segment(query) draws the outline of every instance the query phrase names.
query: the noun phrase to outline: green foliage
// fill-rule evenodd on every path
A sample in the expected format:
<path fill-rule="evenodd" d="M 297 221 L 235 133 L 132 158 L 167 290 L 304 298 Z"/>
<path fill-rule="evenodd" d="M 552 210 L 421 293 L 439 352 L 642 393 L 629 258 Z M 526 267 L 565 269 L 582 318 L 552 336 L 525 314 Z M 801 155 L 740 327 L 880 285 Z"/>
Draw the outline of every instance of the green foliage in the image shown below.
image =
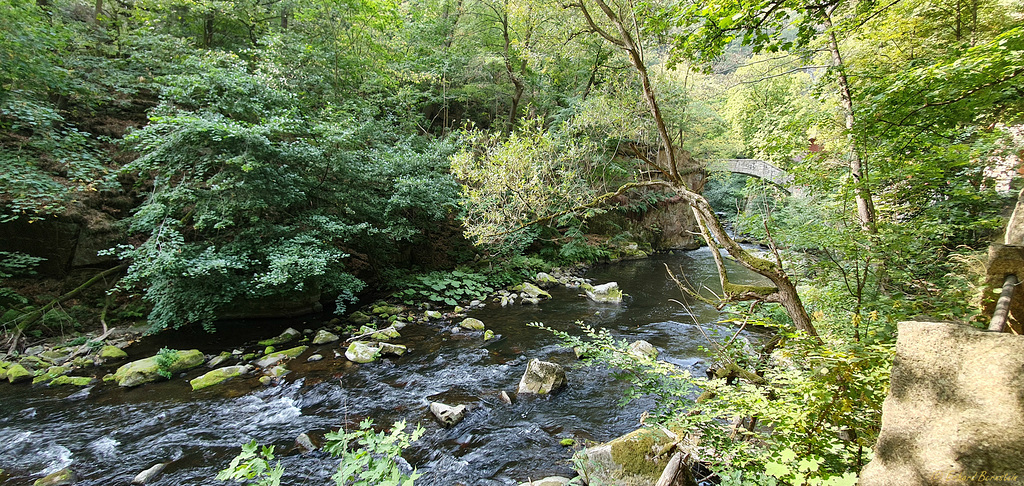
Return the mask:
<path fill-rule="evenodd" d="M 393 426 L 390 433 L 373 431 L 373 421 L 368 419 L 361 422 L 358 430 L 347 432 L 340 431 L 325 434 L 324 450 L 333 456 L 342 458 L 337 471 L 332 478 L 338 486 L 413 486 L 414 480 L 421 475 L 414 471 L 408 475 L 401 472 L 395 460 L 405 448 L 420 438 L 426 430 L 418 425 L 411 434 L 406 432 L 406 423 L 402 421 L 396 422 Z"/>
<path fill-rule="evenodd" d="M 831 339 L 827 333 L 824 347 L 801 336 L 785 335 L 783 344 L 773 354 L 772 365 L 760 369 L 765 383 L 756 384 L 740 380 L 733 385 L 720 378 L 706 380 L 668 363 L 629 355 L 627 342 L 613 337 L 608 331 L 582 325 L 582 337 L 535 324 L 548 329 L 583 356 L 618 371 L 615 376 L 631 381 L 633 388 L 624 397 L 625 402 L 642 397 L 653 397 L 657 403 L 651 418 L 671 428 L 700 432 L 700 443 L 694 451 L 698 460 L 711 467 L 725 484 L 851 484 L 864 462 L 880 426 L 880 405 L 887 392 L 893 344 L 859 345 Z M 760 365 L 760 360 L 746 353 L 733 337 L 728 343 L 714 343 L 720 362 L 747 366 Z M 757 425 L 750 429 L 748 421 L 734 430 L 723 425 L 757 416 Z M 819 326 L 819 330 L 831 332 L 831 326 Z M 757 321 L 762 325 L 771 325 L 771 321 Z"/>
<path fill-rule="evenodd" d="M 131 231 L 148 236 L 140 246 L 119 248 L 118 255 L 133 262 L 124 284 L 146 287 L 146 299 L 154 304 L 148 320 L 155 329 L 197 323 L 210 326 L 220 308 L 238 301 L 294 292 L 326 292 L 349 298 L 364 287 L 362 282 L 344 270 L 349 249 L 359 249 L 382 260 L 397 251 L 399 245 L 422 238 L 428 228 L 447 218 L 456 205 L 457 189 L 447 172 L 446 158 L 452 149 L 442 143 L 392 137 L 383 123 L 320 119 L 301 114 L 295 96 L 284 90 L 283 81 L 249 71 L 237 56 L 210 53 L 192 58 L 193 72 L 161 78 L 166 87 L 163 104 L 153 113 L 151 125 L 126 138 L 142 155 L 124 170 L 153 178 L 153 193 L 131 218 Z"/>
<path fill-rule="evenodd" d="M 424 428 L 417 426 L 411 433 L 407 433 L 405 421 L 396 422 L 389 433 L 373 431 L 373 420 L 366 419 L 359 424 L 359 429 L 351 432 L 339 431 L 325 434 L 324 451 L 333 457 L 341 459 L 337 470 L 331 479 L 338 486 L 413 486 L 415 479 L 422 476 L 414 471 L 407 475 L 401 472 L 395 459 L 400 457 L 402 451 L 426 433 Z M 228 467 L 217 474 L 216 479 L 223 481 L 245 482 L 248 486 L 278 486 L 285 470 L 279 462 L 272 467 L 269 462 L 274 460 L 274 446 L 260 446 L 254 440 L 243 446 L 240 454 L 233 459 Z"/>
<path fill-rule="evenodd" d="M 274 460 L 274 446 L 264 446 L 260 447 L 255 439 L 242 446 L 242 451 L 234 458 L 226 469 L 218 472 L 216 479 L 222 481 L 244 482 L 250 486 L 279 486 L 284 470 L 279 461 L 272 468 L 269 462 Z"/>
<path fill-rule="evenodd" d="M 404 284 L 405 289 L 395 294 L 397 298 L 402 299 L 408 306 L 418 302 L 429 302 L 437 304 L 443 304 L 451 306 L 477 299 L 482 299 L 495 290 L 488 283 L 488 277 L 482 274 L 458 270 L 449 272 L 437 271 L 413 277 Z"/>
<path fill-rule="evenodd" d="M 173 376 L 170 370 L 173 365 L 178 359 L 178 351 L 164 347 L 159 350 L 156 356 L 156 361 L 158 368 L 157 373 L 165 379 L 171 379 Z"/>

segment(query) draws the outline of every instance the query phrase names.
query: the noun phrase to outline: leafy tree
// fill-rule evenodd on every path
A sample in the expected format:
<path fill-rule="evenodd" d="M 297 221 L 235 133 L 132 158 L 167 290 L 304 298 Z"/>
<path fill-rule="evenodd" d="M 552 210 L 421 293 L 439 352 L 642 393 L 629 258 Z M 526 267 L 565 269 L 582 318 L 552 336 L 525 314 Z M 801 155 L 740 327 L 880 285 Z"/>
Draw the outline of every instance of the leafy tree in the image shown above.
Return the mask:
<path fill-rule="evenodd" d="M 194 74 L 165 76 L 164 102 L 152 115 L 152 124 L 127 138 L 142 155 L 124 169 L 153 179 L 153 192 L 132 216 L 132 232 L 147 235 L 141 245 L 121 249 L 120 256 L 133 262 L 124 284 L 144 286 L 147 299 L 155 305 L 149 319 L 156 329 L 194 323 L 211 324 L 218 309 L 240 299 L 305 292 L 350 296 L 362 288 L 362 282 L 345 271 L 344 260 L 354 247 L 381 255 L 394 250 L 396 244 L 413 239 L 435 221 L 443 220 L 453 208 L 457 189 L 446 172 L 446 147 L 393 140 L 391 147 L 361 145 L 377 137 L 361 137 L 383 127 L 372 122 L 362 127 L 301 116 L 293 96 L 265 74 L 250 74 L 237 56 L 211 53 L 191 59 Z"/>

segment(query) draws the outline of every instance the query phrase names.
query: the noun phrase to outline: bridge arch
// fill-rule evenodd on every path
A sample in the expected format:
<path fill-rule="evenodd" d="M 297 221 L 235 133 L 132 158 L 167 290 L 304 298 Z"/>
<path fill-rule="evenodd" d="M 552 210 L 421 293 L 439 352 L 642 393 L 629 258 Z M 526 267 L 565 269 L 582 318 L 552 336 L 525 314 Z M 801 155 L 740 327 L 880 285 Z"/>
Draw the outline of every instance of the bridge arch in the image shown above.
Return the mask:
<path fill-rule="evenodd" d="M 756 159 L 723 159 L 709 162 L 706 169 L 708 171 L 731 172 L 756 177 L 776 185 L 786 190 L 791 194 L 796 195 L 802 192 L 802 188 L 794 184 L 794 176 L 786 171 L 773 165 L 767 161 Z"/>

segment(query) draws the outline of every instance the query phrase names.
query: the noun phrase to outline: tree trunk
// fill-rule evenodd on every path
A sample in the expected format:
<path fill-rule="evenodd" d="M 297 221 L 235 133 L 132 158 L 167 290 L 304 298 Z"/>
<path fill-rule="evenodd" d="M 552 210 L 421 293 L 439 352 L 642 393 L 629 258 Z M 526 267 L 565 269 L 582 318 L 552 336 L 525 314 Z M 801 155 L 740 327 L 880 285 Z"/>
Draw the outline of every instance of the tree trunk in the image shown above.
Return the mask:
<path fill-rule="evenodd" d="M 718 252 L 716 240 L 744 267 L 769 279 L 776 287 L 770 288 L 737 285 L 729 283 L 725 267 L 720 260 L 720 254 L 715 259 L 727 298 L 744 299 L 757 299 L 782 304 L 797 329 L 817 338 L 817 333 L 791 280 L 779 264 L 753 256 L 727 234 L 706 199 L 688 186 L 676 167 L 676 154 L 653 89 L 639 47 L 619 16 L 602 0 L 594 0 L 609 21 L 617 28 L 618 37 L 610 34 L 595 23 L 584 2 L 575 4 L 581 11 L 591 29 L 625 51 L 641 79 L 644 97 L 657 126 L 659 136 L 666 154 L 665 163 L 659 164 L 661 159 L 651 162 L 666 178 L 680 197 L 690 205 L 701 227 L 702 234 L 714 253 Z"/>
<path fill-rule="evenodd" d="M 840 100 L 843 108 L 847 133 L 850 145 L 850 168 L 855 186 L 855 196 L 859 219 L 862 229 L 866 232 L 872 234 L 877 233 L 876 217 L 871 192 L 868 185 L 867 174 L 863 167 L 861 155 L 854 136 L 855 120 L 851 93 L 844 69 L 844 65 L 830 18 L 826 13 L 824 20 L 825 27 L 828 31 L 829 49 L 832 59 L 832 64 L 836 71 L 837 81 L 840 91 Z"/>

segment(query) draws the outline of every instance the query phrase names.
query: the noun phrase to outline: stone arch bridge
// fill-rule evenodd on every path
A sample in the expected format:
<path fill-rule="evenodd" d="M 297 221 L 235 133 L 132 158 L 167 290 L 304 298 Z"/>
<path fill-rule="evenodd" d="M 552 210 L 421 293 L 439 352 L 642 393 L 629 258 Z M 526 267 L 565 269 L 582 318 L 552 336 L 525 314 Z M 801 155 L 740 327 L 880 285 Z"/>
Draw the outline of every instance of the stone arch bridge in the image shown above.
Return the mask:
<path fill-rule="evenodd" d="M 706 167 L 706 171 L 731 172 L 756 177 L 781 187 L 793 195 L 803 194 L 802 188 L 794 184 L 794 176 L 764 160 L 754 159 L 722 159 L 709 161 Z"/>

